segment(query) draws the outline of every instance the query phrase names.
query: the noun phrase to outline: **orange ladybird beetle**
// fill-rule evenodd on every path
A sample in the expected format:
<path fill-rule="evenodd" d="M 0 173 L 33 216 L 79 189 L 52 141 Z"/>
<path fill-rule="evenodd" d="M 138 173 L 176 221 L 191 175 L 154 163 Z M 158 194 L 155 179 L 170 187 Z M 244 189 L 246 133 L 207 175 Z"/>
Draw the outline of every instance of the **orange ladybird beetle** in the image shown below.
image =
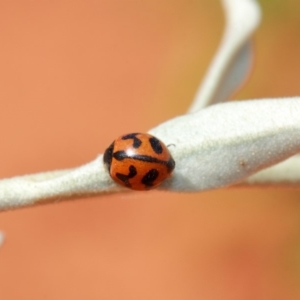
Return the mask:
<path fill-rule="evenodd" d="M 130 133 L 117 138 L 106 150 L 103 157 L 104 164 L 113 180 L 122 185 L 135 190 L 146 190 L 154 188 L 161 184 L 164 180 L 170 176 L 175 166 L 175 162 L 166 146 L 162 142 L 152 135 L 143 133 Z"/>

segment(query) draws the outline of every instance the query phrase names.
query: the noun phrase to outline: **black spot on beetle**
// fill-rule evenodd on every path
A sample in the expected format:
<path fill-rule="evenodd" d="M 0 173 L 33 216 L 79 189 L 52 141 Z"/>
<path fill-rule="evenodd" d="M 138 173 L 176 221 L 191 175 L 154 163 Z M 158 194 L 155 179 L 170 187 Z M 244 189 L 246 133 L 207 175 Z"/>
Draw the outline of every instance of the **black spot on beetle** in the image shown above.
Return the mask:
<path fill-rule="evenodd" d="M 155 153 L 160 154 L 164 151 L 163 150 L 161 143 L 157 138 L 153 137 L 152 137 L 148 139 L 150 140 L 149 141 L 152 148 Z"/>
<path fill-rule="evenodd" d="M 122 150 L 121 151 L 117 151 L 113 153 L 112 157 L 119 161 L 121 161 L 127 158 L 134 160 L 142 161 L 152 163 L 157 163 L 165 165 L 167 165 L 168 169 L 171 168 L 172 171 L 172 165 L 176 163 L 173 161 L 175 160 L 171 159 L 168 161 L 161 160 L 151 156 L 146 155 L 142 155 L 136 154 L 132 156 L 128 156 L 126 152 Z"/>
<path fill-rule="evenodd" d="M 169 173 L 171 173 L 175 167 L 175 162 L 173 158 L 171 156 L 170 159 L 167 161 L 166 166 L 168 170 Z"/>
<path fill-rule="evenodd" d="M 126 158 L 128 158 L 128 156 L 125 151 L 121 150 L 123 151 L 117 151 L 112 155 L 113 157 L 114 158 L 119 161 L 121 161 Z"/>
<path fill-rule="evenodd" d="M 113 154 L 114 144 L 114 141 L 106 150 L 103 157 L 103 161 L 108 170 L 109 172 L 110 170 Z"/>
<path fill-rule="evenodd" d="M 151 169 L 142 179 L 142 183 L 144 184 L 148 187 L 154 186 L 153 185 L 153 183 L 157 178 L 159 174 L 159 172 L 155 169 Z"/>
<path fill-rule="evenodd" d="M 130 165 L 129 169 L 129 173 L 130 174 L 126 175 L 120 173 L 116 173 L 116 177 L 122 181 L 123 181 L 126 186 L 128 187 L 132 186 L 131 185 L 129 181 L 129 179 L 134 178 L 132 177 L 136 176 L 137 172 L 136 168 L 132 165 Z"/>
<path fill-rule="evenodd" d="M 138 148 L 140 147 L 142 143 L 141 140 L 136 137 L 136 135 L 140 134 L 138 133 L 132 133 L 130 134 L 124 135 L 122 138 L 122 140 L 133 139 L 133 146 L 134 148 Z"/>

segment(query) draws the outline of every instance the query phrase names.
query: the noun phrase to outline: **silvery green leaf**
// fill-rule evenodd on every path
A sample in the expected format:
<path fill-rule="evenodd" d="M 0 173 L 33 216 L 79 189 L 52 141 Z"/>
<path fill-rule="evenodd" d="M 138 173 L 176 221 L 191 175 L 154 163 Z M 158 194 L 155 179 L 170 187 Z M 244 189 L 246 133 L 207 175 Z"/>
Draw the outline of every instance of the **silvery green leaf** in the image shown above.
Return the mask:
<path fill-rule="evenodd" d="M 252 59 L 252 49 L 250 39 L 253 33 L 259 24 L 261 15 L 260 8 L 255 0 L 222 0 L 226 18 L 226 26 L 222 40 L 218 50 L 199 89 L 191 106 L 190 112 L 194 112 L 211 104 L 222 102 L 228 100 L 230 96 L 245 80 L 248 74 Z"/>
<path fill-rule="evenodd" d="M 282 162 L 270 167 L 263 170 L 245 179 L 246 180 L 239 185 L 242 186 L 254 186 L 252 187 L 262 186 L 260 187 L 270 186 L 279 188 L 284 187 L 300 187 L 300 155 L 295 155 Z"/>
<path fill-rule="evenodd" d="M 192 192 L 218 188 L 235 184 L 244 180 L 249 176 L 262 169 L 277 163 L 295 154 L 300 151 L 300 97 L 274 100 L 257 100 L 238 102 L 228 102 L 211 106 L 196 113 L 181 116 L 170 120 L 149 131 L 162 140 L 169 148 L 176 162 L 176 165 L 173 176 L 162 185 L 161 189 L 172 191 Z M 0 210 L 43 203 L 56 200 L 106 194 L 126 190 L 113 182 L 105 170 L 101 155 L 93 161 L 78 168 L 17 177 L 0 181 Z"/>
<path fill-rule="evenodd" d="M 122 187 L 116 185 L 112 180 L 104 168 L 102 158 L 102 154 L 94 160 L 82 166 L 73 169 L 47 172 L 30 175 L 21 176 L 0 180 L 0 210 L 5 210 L 17 207 L 21 207 L 75 198 L 85 197 L 110 193 L 117 191 L 122 190 Z"/>
<path fill-rule="evenodd" d="M 300 183 L 300 156 L 289 157 L 300 151 L 300 98 L 268 99 L 219 104 L 200 110 L 207 105 L 224 101 L 244 79 L 250 63 L 251 51 L 249 38 L 259 23 L 260 11 L 255 0 L 223 0 L 227 21 L 226 28 L 222 43 L 191 109 L 194 113 L 178 117 L 168 121 L 149 131 L 166 143 L 175 159 L 176 167 L 173 176 L 163 183 L 159 189 L 171 191 L 191 192 L 200 191 L 233 185 L 282 184 L 288 185 Z M 21 176 L 0 180 L 0 210 L 26 206 L 94 195 L 106 195 L 110 193 L 122 192 L 127 190 L 114 183 L 103 166 L 101 154 L 95 160 L 78 168 Z"/>
<path fill-rule="evenodd" d="M 180 191 L 199 191 L 227 186 L 243 180 L 247 177 L 262 169 L 277 163 L 295 154 L 300 151 L 300 97 L 274 100 L 258 100 L 218 104 L 202 110 L 196 113 L 179 117 L 162 124 L 149 132 L 164 140 L 165 144 L 175 145 L 170 147 L 176 163 L 176 167 L 173 177 L 161 187 L 165 189 Z"/>

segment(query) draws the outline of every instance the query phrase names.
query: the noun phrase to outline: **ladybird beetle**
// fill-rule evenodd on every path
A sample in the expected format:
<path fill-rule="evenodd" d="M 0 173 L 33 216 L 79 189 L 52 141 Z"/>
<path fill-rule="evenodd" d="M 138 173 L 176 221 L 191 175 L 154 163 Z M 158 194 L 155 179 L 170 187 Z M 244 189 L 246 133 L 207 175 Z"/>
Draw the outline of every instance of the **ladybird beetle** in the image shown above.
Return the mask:
<path fill-rule="evenodd" d="M 157 186 L 170 176 L 175 166 L 175 162 L 166 146 L 162 142 L 152 135 L 143 133 L 130 133 L 117 138 L 106 150 L 103 157 L 104 164 L 113 180 L 122 185 L 135 190 L 146 190 L 151 189 Z"/>

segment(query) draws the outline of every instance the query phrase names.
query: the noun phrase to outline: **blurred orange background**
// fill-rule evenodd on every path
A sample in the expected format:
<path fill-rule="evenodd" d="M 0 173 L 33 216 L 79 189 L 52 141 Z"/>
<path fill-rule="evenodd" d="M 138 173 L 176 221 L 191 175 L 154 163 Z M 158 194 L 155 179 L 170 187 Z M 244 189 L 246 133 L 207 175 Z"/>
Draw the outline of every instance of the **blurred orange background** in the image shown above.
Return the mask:
<path fill-rule="evenodd" d="M 300 299 L 300 192 L 292 190 L 226 189 L 194 194 L 183 194 L 156 192 L 135 193 L 86 199 L 0 213 L 0 229 L 6 233 L 5 243 L 0 249 L 0 299 L 173 299 L 231 299 Z M 25 1 L 16 0 L 0 2 L 0 78 L 1 178 L 49 170 L 74 167 L 92 160 L 108 146 L 113 139 L 121 134 L 134 131 L 145 131 L 170 118 L 185 113 L 190 103 L 220 40 L 224 23 L 222 8 L 219 1 L 199 0 L 165 0 L 123 1 L 119 0 Z M 252 76 L 247 84 L 234 98 L 243 99 L 299 95 L 300 45 L 300 4 L 298 0 L 273 1 L 263 0 L 262 4 L 264 19 L 255 37 L 256 58 Z"/>

